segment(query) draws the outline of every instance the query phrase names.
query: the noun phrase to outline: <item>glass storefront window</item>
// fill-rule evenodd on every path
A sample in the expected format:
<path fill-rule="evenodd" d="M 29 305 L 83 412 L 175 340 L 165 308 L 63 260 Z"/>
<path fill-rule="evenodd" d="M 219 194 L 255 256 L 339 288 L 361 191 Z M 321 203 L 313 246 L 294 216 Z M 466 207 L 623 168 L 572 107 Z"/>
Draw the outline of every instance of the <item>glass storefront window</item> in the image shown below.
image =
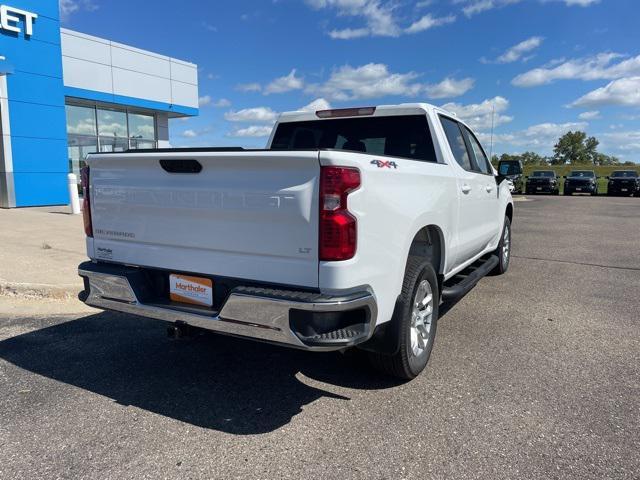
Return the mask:
<path fill-rule="evenodd" d="M 96 113 L 94 108 L 78 106 L 66 105 L 67 127 L 67 133 L 70 135 L 97 135 L 96 126 Z"/>
<path fill-rule="evenodd" d="M 66 105 L 69 166 L 69 171 L 79 176 L 80 170 L 84 165 L 86 157 L 89 153 L 98 152 L 121 152 L 131 149 L 151 149 L 156 147 L 156 124 L 154 116 L 137 113 L 129 113 L 124 110 L 100 108 L 94 106 Z"/>
<path fill-rule="evenodd" d="M 127 120 L 126 113 L 121 111 L 98 109 L 97 111 L 98 127 L 98 132 L 100 137 L 114 137 L 127 138 Z"/>
<path fill-rule="evenodd" d="M 155 129 L 155 124 L 154 117 L 146 115 L 130 113 L 128 117 L 129 121 L 129 137 L 132 139 L 142 139 L 155 141 L 156 136 Z"/>
<path fill-rule="evenodd" d="M 94 153 L 98 151 L 97 138 L 88 136 L 76 135 L 69 135 L 68 142 L 69 168 L 70 172 L 76 174 L 80 179 L 80 171 L 83 166 L 84 168 L 86 156 L 90 153 Z"/>
<path fill-rule="evenodd" d="M 99 137 L 100 145 L 100 152 L 123 152 L 129 148 L 128 140 L 127 138 L 105 137 Z"/>
<path fill-rule="evenodd" d="M 133 137 L 130 141 L 130 148 L 135 150 L 140 149 L 151 149 L 156 148 L 156 141 L 133 139 Z"/>

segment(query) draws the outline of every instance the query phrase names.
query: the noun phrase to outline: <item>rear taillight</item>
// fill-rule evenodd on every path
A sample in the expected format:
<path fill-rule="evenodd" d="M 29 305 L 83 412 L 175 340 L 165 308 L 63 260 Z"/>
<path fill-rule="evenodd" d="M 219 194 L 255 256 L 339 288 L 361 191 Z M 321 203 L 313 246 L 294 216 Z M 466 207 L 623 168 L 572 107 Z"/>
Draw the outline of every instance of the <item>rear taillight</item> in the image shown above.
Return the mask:
<path fill-rule="evenodd" d="M 90 170 L 89 166 L 84 166 L 81 171 L 81 182 L 83 193 L 83 212 L 84 228 L 85 232 L 88 237 L 93 237 L 92 220 L 91 216 L 90 191 Z"/>
<path fill-rule="evenodd" d="M 357 243 L 357 220 L 347 209 L 347 196 L 361 185 L 360 171 L 354 168 L 328 166 L 330 167 L 321 167 L 320 195 L 319 257 L 321 261 L 338 261 L 350 259 L 355 255 Z"/>

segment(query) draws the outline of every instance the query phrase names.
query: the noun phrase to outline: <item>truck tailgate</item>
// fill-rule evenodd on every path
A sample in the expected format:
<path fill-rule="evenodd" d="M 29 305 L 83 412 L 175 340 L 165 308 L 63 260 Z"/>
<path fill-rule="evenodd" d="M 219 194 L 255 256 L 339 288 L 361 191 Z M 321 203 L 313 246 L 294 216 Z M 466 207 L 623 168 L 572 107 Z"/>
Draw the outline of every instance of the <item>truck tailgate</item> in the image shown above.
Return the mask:
<path fill-rule="evenodd" d="M 320 167 L 317 152 L 261 152 L 215 152 L 98 154 L 90 156 L 91 206 L 94 233 L 93 258 L 121 263 L 160 268 L 180 272 L 198 273 L 300 286 L 318 287 L 318 187 Z M 195 165 L 194 160 L 203 167 L 199 173 L 175 173 L 175 167 Z M 161 166 L 161 160 L 169 161 L 169 172 Z"/>

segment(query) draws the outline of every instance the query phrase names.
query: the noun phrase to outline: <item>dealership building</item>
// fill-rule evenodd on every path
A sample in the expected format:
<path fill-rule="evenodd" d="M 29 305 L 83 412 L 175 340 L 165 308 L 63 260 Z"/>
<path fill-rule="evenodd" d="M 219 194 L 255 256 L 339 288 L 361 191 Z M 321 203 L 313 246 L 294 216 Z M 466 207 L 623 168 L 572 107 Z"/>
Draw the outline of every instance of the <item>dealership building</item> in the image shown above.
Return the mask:
<path fill-rule="evenodd" d="M 9 4 L 0 1 L 0 208 L 69 204 L 67 177 L 70 172 L 78 173 L 87 154 L 95 151 L 108 152 L 169 146 L 169 119 L 198 115 L 198 88 L 197 65 L 90 35 L 61 28 L 58 0 L 11 0 Z"/>

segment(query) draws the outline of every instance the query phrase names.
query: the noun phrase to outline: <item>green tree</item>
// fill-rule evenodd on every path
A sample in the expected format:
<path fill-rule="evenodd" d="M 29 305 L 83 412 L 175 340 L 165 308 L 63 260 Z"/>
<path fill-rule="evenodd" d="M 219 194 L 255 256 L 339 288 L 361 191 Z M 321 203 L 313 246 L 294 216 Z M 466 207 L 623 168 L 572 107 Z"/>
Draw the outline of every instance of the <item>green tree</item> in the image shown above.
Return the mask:
<path fill-rule="evenodd" d="M 598 165 L 605 165 L 603 166 L 612 165 L 620 165 L 620 161 L 617 157 L 613 156 L 609 156 L 601 153 L 597 153 L 596 156 L 596 160 L 594 163 Z"/>
<path fill-rule="evenodd" d="M 571 131 L 560 137 L 554 148 L 554 155 L 552 161 L 554 165 L 575 164 L 584 164 L 589 163 L 594 164 L 597 160 L 597 148 L 599 144 L 598 140 L 594 137 L 587 137 L 586 132 L 577 131 L 575 132 Z"/>
<path fill-rule="evenodd" d="M 534 152 L 527 151 L 520 155 L 520 158 L 524 166 L 528 166 L 529 165 L 533 166 L 546 165 L 546 158 Z"/>

